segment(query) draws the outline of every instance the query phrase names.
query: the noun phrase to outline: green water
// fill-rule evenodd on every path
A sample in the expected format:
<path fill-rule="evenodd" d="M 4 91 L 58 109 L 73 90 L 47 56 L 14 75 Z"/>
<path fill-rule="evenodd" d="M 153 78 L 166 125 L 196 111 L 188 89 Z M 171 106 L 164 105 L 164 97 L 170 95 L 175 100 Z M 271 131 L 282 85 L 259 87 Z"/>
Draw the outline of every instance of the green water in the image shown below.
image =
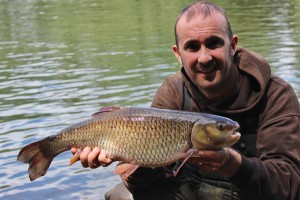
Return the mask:
<path fill-rule="evenodd" d="M 27 174 L 27 165 L 15 161 L 20 147 L 54 133 L 64 127 L 88 117 L 102 107 L 115 105 L 128 106 L 149 106 L 155 92 L 165 77 L 181 69 L 171 51 L 174 41 L 173 26 L 178 12 L 191 1 L 179 0 L 129 0 L 125 1 L 117 0 L 106 1 L 102 0 L 0 0 L 0 177 L 0 199 L 39 199 L 103 199 L 103 193 L 121 180 L 113 174 L 114 166 L 92 170 L 82 168 L 79 163 L 69 167 L 67 162 L 72 153 L 68 152 L 56 158 L 45 177 L 30 183 Z M 214 1 L 226 9 L 232 24 L 234 33 L 238 35 L 240 45 L 260 53 L 269 61 L 273 72 L 291 83 L 300 98 L 300 0 L 270 1 L 230 0 Z"/>

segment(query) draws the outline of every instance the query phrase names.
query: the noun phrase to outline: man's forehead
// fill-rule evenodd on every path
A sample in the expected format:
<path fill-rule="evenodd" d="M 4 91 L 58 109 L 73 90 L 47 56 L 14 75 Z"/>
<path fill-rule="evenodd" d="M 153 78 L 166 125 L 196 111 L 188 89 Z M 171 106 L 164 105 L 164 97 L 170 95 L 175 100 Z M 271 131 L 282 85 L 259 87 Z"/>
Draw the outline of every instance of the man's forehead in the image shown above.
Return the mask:
<path fill-rule="evenodd" d="M 180 19 L 178 21 L 176 29 L 178 35 L 180 35 L 180 31 L 186 33 L 190 31 L 199 33 L 204 32 L 208 32 L 212 31 L 212 32 L 227 33 L 227 28 L 226 21 L 225 17 L 221 14 L 217 12 L 215 12 L 208 15 L 201 14 L 196 14 L 191 17 L 186 14 L 182 15 Z"/>
<path fill-rule="evenodd" d="M 180 24 L 191 23 L 189 22 L 197 20 L 197 22 L 205 22 L 209 20 L 212 21 L 218 21 L 219 23 L 226 24 L 226 20 L 224 16 L 225 15 L 223 15 L 217 11 L 213 11 L 208 15 L 201 13 L 196 13 L 192 14 L 192 15 L 188 13 L 188 12 L 182 15 L 179 19 L 177 25 Z"/>

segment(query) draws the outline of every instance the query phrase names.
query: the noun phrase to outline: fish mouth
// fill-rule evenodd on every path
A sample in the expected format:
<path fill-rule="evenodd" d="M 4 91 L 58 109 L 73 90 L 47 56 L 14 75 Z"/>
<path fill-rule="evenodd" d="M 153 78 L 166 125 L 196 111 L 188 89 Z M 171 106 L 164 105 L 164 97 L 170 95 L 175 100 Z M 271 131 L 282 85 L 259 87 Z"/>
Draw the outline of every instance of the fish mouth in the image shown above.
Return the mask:
<path fill-rule="evenodd" d="M 238 131 L 240 128 L 241 127 L 237 124 L 235 128 L 229 133 L 229 139 L 235 140 L 233 139 L 239 139 L 241 137 L 241 133 Z"/>
<path fill-rule="evenodd" d="M 241 133 L 237 131 L 233 131 L 230 135 L 229 138 L 234 138 L 242 136 L 241 135 Z"/>

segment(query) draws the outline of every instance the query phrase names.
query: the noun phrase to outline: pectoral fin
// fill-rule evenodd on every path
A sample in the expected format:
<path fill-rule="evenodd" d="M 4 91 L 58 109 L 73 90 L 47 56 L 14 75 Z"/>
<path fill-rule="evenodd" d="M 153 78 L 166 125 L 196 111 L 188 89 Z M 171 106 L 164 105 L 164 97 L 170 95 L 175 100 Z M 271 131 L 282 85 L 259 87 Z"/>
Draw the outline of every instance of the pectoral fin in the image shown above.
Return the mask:
<path fill-rule="evenodd" d="M 180 170 L 187 160 L 194 154 L 195 150 L 196 149 L 189 149 L 186 153 L 186 157 L 185 158 L 182 162 L 180 166 L 175 170 L 177 171 L 174 171 L 173 175 L 174 177 L 177 176 Z"/>
<path fill-rule="evenodd" d="M 121 176 L 122 180 L 125 180 L 138 169 L 139 165 L 136 165 L 128 163 L 124 163 L 120 162 L 117 166 L 114 172 L 116 174 Z"/>

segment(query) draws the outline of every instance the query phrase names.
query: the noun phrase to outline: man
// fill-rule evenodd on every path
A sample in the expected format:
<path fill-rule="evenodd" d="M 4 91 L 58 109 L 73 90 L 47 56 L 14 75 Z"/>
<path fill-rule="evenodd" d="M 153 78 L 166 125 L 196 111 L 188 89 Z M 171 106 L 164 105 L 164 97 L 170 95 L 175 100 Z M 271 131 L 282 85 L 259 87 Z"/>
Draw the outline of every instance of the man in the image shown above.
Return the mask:
<path fill-rule="evenodd" d="M 211 113 L 228 117 L 240 123 L 242 136 L 239 142 L 232 148 L 226 148 L 214 151 L 204 150 L 199 151 L 190 163 L 186 163 L 176 178 L 170 175 L 177 164 L 158 169 L 140 168 L 125 181 L 126 189 L 122 183 L 107 194 L 106 199 L 126 199 L 124 194 L 130 195 L 126 188 L 130 191 L 135 199 L 250 199 L 254 200 L 265 199 L 300 199 L 300 113 L 299 102 L 291 86 L 280 78 L 271 74 L 269 65 L 260 55 L 237 46 L 238 37 L 232 34 L 229 21 L 223 9 L 212 3 L 199 1 L 192 4 L 183 9 L 176 22 L 175 29 L 176 45 L 173 46 L 173 52 L 182 66 L 181 71 L 167 78 L 157 92 L 152 103 L 153 107 Z M 85 148 L 80 157 L 83 166 L 92 168 L 108 165 L 113 161 L 106 157 L 106 152 L 95 149 Z"/>

